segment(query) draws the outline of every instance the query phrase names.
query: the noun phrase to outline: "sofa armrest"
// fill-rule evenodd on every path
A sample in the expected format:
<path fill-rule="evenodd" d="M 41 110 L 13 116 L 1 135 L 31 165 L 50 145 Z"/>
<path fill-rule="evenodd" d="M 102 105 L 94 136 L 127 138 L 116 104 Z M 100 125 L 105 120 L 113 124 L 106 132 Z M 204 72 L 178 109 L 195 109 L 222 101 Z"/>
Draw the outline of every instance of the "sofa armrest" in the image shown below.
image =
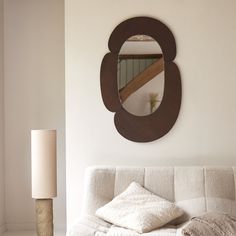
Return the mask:
<path fill-rule="evenodd" d="M 106 234 L 111 226 L 112 225 L 102 220 L 95 216 L 87 215 L 85 216 L 84 216 L 75 223 L 69 230 L 67 234 L 67 236 L 95 236 L 95 234 L 100 235 Z"/>

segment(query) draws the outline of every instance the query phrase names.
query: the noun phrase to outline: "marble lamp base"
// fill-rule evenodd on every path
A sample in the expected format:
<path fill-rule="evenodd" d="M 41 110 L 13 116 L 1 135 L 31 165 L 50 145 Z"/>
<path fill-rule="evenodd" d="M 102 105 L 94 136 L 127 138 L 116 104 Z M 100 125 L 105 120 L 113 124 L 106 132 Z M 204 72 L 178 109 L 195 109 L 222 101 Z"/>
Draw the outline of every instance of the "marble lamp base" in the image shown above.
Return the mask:
<path fill-rule="evenodd" d="M 37 199 L 35 200 L 36 212 L 36 226 L 37 236 L 53 236 L 53 200 L 51 199 Z"/>

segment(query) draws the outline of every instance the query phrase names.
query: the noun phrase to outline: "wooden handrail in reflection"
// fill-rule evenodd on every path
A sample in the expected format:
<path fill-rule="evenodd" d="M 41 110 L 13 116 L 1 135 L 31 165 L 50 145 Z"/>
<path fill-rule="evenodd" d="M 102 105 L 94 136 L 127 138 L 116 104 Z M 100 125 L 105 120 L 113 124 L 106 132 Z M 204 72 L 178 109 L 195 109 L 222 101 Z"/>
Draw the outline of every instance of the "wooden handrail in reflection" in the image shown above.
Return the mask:
<path fill-rule="evenodd" d="M 132 80 L 123 88 L 119 90 L 120 98 L 122 103 L 132 94 L 148 82 L 154 78 L 164 70 L 164 61 L 163 57 L 162 57 L 152 64 L 142 72 L 139 74 Z"/>

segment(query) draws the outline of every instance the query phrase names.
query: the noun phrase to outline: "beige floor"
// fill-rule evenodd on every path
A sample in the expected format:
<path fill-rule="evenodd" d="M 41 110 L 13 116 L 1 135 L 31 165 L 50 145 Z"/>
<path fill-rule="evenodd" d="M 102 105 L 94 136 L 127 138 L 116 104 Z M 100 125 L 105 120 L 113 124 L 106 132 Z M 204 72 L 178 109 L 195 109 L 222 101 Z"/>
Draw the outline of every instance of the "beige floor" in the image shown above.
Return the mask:
<path fill-rule="evenodd" d="M 2 236 L 37 236 L 35 232 L 31 231 L 10 231 L 3 233 Z M 57 232 L 53 235 L 56 236 L 65 236 L 65 233 L 61 232 Z"/>

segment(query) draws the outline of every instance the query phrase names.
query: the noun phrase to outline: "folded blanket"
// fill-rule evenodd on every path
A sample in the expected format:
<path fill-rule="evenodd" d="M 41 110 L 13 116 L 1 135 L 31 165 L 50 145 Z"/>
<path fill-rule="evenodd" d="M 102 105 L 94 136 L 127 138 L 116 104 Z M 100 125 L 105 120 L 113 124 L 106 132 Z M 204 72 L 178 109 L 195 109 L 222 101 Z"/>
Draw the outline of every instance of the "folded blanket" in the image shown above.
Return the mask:
<path fill-rule="evenodd" d="M 183 236 L 235 236 L 236 234 L 236 218 L 233 217 L 227 214 L 215 213 L 207 213 L 202 216 L 192 218 L 189 224 L 188 224 L 183 228 L 181 232 Z"/>

